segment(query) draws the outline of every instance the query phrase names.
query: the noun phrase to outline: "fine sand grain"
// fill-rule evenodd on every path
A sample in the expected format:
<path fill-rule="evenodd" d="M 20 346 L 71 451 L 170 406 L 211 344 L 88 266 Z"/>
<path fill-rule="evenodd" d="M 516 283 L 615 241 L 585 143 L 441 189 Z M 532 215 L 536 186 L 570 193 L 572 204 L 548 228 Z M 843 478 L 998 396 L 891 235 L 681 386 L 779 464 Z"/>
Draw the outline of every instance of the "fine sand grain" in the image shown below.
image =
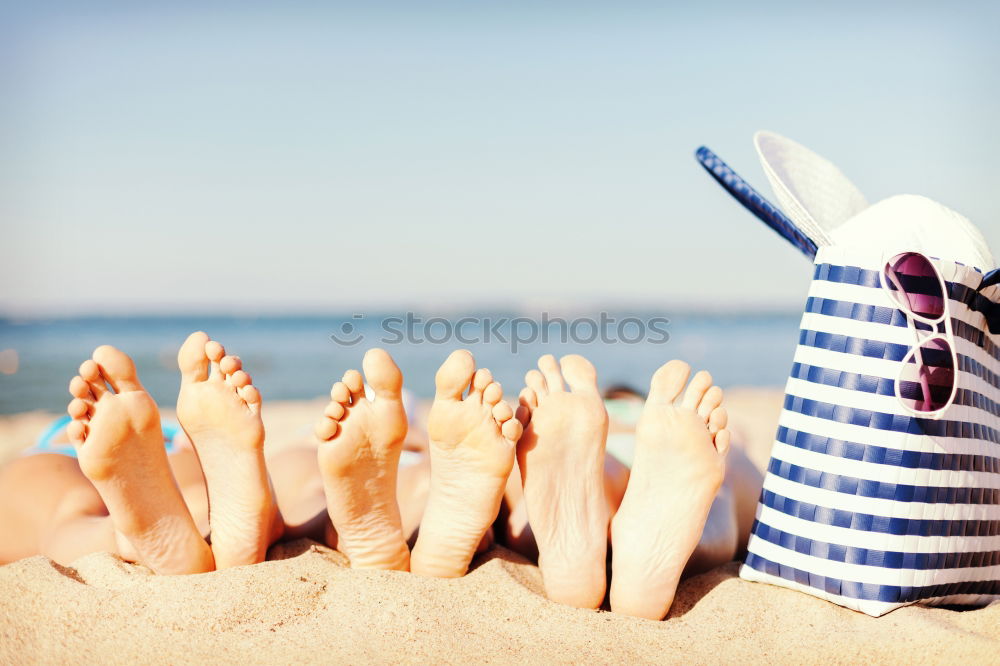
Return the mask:
<path fill-rule="evenodd" d="M 350 570 L 342 555 L 305 539 L 273 547 L 263 564 L 192 576 L 160 577 L 103 552 L 82 558 L 67 568 L 40 556 L 0 567 L 0 663 L 232 663 L 427 662 L 663 662 L 928 663 L 994 663 L 1000 653 L 1000 604 L 968 612 L 908 606 L 877 620 L 797 592 L 739 580 L 735 562 L 682 583 L 667 622 L 654 622 L 565 607 L 545 600 L 537 568 L 498 546 L 476 560 L 468 576 L 453 580 L 428 579 L 404 573 Z M 765 463 L 780 403 L 780 392 L 748 389 L 727 392 L 735 429 L 756 464 Z M 271 403 L 264 410 L 269 442 L 291 441 L 304 435 L 319 403 Z M 33 413 L 0 418 L 0 461 L 8 459 L 34 439 L 53 415 Z"/>

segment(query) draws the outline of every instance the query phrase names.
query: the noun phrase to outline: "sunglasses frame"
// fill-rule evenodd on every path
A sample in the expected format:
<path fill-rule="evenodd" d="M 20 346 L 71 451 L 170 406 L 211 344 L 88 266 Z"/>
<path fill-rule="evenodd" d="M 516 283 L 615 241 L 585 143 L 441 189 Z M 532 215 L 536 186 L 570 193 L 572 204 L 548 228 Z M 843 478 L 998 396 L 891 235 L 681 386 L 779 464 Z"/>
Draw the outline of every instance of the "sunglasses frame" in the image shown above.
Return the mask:
<path fill-rule="evenodd" d="M 906 316 L 908 327 L 914 336 L 915 343 L 909 352 L 903 358 L 899 373 L 894 383 L 894 392 L 901 405 L 910 413 L 921 418 L 939 419 L 954 402 L 958 387 L 958 360 L 954 334 L 952 328 L 947 285 L 942 275 L 929 257 L 917 251 L 905 251 L 884 255 L 879 277 L 880 285 L 892 304 Z M 921 350 L 926 343 L 938 339 L 943 340 L 951 354 L 953 378 L 951 392 L 942 407 L 931 411 L 921 411 L 910 407 L 901 395 L 901 386 L 903 374 L 908 364 Z M 912 311 L 907 301 L 905 305 L 889 287 L 889 270 L 898 260 L 907 255 L 915 255 L 923 259 L 931 268 L 940 285 L 943 303 L 941 316 L 933 319 Z M 914 324 L 914 320 L 934 327 L 934 331 L 922 337 L 919 329 Z M 938 326 L 943 323 L 945 329 L 944 333 L 938 332 Z M 897 284 L 899 291 L 903 291 L 902 286 Z"/>

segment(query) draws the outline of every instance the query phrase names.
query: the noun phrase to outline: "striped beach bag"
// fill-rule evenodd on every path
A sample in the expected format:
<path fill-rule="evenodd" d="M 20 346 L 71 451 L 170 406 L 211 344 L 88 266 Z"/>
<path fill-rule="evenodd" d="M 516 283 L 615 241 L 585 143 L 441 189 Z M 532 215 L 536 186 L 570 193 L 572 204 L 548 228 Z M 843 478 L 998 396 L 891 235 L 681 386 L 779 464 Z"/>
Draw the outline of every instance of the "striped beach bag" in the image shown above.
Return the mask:
<path fill-rule="evenodd" d="M 984 605 L 1000 598 L 1000 286 L 1000 277 L 981 235 L 965 218 L 922 197 L 894 197 L 871 206 L 833 165 L 793 142 L 768 132 L 756 135 L 757 148 L 782 209 L 773 206 L 705 147 L 697 153 L 702 165 L 737 199 L 815 262 L 783 406 L 741 577 L 792 588 L 877 617 L 912 602 L 933 605 Z"/>

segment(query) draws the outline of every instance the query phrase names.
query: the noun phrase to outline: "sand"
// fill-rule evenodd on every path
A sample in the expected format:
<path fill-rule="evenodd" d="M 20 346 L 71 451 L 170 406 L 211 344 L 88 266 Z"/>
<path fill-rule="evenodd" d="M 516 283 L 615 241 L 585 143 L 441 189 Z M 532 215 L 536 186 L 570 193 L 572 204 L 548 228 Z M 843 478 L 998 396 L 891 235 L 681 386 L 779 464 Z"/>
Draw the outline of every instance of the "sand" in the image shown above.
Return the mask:
<path fill-rule="evenodd" d="M 1000 604 L 966 612 L 910 606 L 875 619 L 794 591 L 739 580 L 736 562 L 683 582 L 668 620 L 655 622 L 560 606 L 544 599 L 538 568 L 498 546 L 476 560 L 470 574 L 458 580 L 433 580 L 402 573 L 351 571 L 340 554 L 308 540 L 273 546 L 266 563 L 195 576 L 160 577 L 107 553 L 92 554 L 62 568 L 41 555 L 0 567 L 0 663 L 45 662 L 157 663 L 374 662 L 467 662 L 473 660 L 498 663 L 575 662 L 838 662 L 981 663 L 997 661 L 1000 650 Z M 743 390 L 728 393 L 734 424 L 755 463 L 765 463 L 779 409 L 779 394 L 773 391 Z M 292 440 L 303 433 L 319 403 L 272 403 L 266 411 L 269 439 Z M 36 413 L 0 418 L 0 461 L 31 442 L 53 415 Z"/>

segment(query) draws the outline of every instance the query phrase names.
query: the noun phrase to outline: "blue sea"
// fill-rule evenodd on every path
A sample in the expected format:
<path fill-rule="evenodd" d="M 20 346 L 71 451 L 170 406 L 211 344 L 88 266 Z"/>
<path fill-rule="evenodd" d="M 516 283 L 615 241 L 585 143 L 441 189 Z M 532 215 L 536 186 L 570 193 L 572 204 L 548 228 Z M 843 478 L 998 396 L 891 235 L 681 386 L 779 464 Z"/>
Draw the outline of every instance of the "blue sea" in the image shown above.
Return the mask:
<path fill-rule="evenodd" d="M 602 386 L 625 383 L 644 390 L 654 369 L 674 357 L 710 371 L 720 385 L 783 386 L 790 367 L 798 332 L 798 313 L 735 314 L 671 313 L 603 313 L 584 313 L 546 321 L 540 313 L 508 312 L 479 312 L 436 317 L 391 313 L 331 316 L 157 316 L 0 320 L 0 414 L 39 409 L 63 412 L 69 398 L 66 387 L 81 362 L 100 344 L 112 344 L 134 357 L 142 381 L 161 405 L 174 405 L 179 382 L 175 353 L 189 332 L 203 329 L 241 358 L 266 400 L 308 399 L 324 395 L 345 370 L 359 366 L 365 350 L 372 346 L 386 347 L 403 370 L 407 387 L 419 396 L 432 396 L 435 369 L 454 348 L 470 348 L 481 367 L 488 367 L 509 393 L 515 396 L 523 385 L 523 375 L 544 354 L 582 353 L 596 365 Z"/>

